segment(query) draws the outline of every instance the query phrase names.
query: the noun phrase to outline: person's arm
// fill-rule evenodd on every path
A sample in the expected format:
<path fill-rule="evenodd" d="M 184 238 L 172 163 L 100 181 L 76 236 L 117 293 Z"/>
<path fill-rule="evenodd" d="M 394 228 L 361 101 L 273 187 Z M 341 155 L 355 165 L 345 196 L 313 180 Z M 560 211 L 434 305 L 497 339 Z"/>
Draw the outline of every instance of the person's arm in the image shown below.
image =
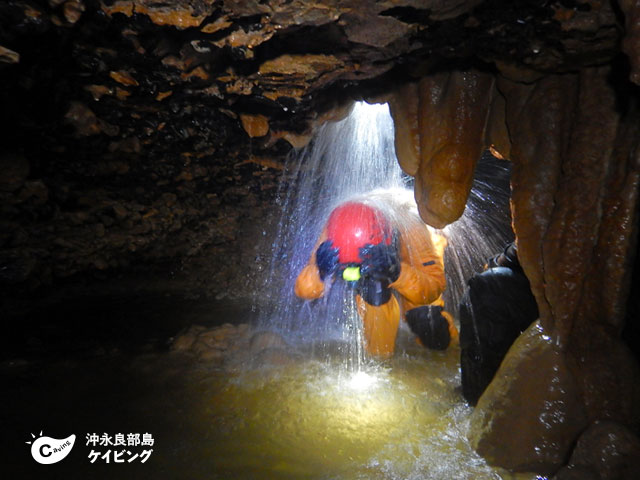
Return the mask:
<path fill-rule="evenodd" d="M 325 284 L 320 277 L 320 273 L 316 261 L 316 252 L 318 247 L 326 238 L 326 232 L 323 231 L 315 246 L 314 247 L 313 252 L 307 264 L 302 270 L 296 280 L 294 290 L 295 294 L 300 298 L 307 300 L 311 300 L 323 297 Z"/>
<path fill-rule="evenodd" d="M 315 262 L 315 253 L 311 260 L 303 269 L 298 276 L 295 283 L 295 294 L 300 298 L 307 300 L 317 299 L 323 296 L 324 292 L 324 283 L 320 278 L 319 272 Z"/>
<path fill-rule="evenodd" d="M 412 304 L 419 305 L 429 305 L 438 299 L 445 289 L 446 285 L 442 253 L 444 248 L 433 244 L 430 231 L 425 226 L 413 227 L 413 228 L 402 236 L 400 253 L 401 261 L 400 275 L 396 281 L 389 286 L 395 289 Z"/>

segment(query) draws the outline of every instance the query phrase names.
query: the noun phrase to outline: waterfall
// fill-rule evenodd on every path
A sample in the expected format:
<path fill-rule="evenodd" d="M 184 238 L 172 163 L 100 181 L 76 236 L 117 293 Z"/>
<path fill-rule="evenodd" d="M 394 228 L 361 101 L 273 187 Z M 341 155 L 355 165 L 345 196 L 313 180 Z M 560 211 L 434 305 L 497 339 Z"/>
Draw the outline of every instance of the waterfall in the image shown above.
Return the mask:
<path fill-rule="evenodd" d="M 277 203 L 282 212 L 276 235 L 271 244 L 272 258 L 268 272 L 266 289 L 270 297 L 260 316 L 263 325 L 277 330 L 286 337 L 308 340 L 326 337 L 343 338 L 357 327 L 352 301 L 343 289 L 344 285 L 335 284 L 324 298 L 312 306 L 294 296 L 294 285 L 296 276 L 308 261 L 316 241 L 331 210 L 347 198 L 378 188 L 393 187 L 400 188 L 408 178 L 401 170 L 395 157 L 393 124 L 387 104 L 369 104 L 357 101 L 346 119 L 321 126 L 308 147 L 289 158 L 285 170 L 287 188 L 283 188 L 278 194 Z"/>
<path fill-rule="evenodd" d="M 396 159 L 394 145 L 394 128 L 387 104 L 371 104 L 356 102 L 346 119 L 321 126 L 307 148 L 288 158 L 276 202 L 281 212 L 276 235 L 268 246 L 272 256 L 265 278 L 266 299 L 261 304 L 260 323 L 263 328 L 274 330 L 293 342 L 321 342 L 328 339 L 345 341 L 349 355 L 362 358 L 361 329 L 351 292 L 347 292 L 345 282 L 335 282 L 323 298 L 313 302 L 305 302 L 294 295 L 295 278 L 307 263 L 328 216 L 334 207 L 349 198 L 368 198 L 384 211 L 386 198 L 415 210 L 412 188 L 413 179 L 402 172 Z M 445 254 L 445 270 L 448 286 L 444 296 L 447 308 L 455 313 L 468 278 L 482 267 L 487 258 L 499 252 L 512 237 L 508 204 L 510 170 L 507 162 L 495 159 L 487 151 L 478 164 L 470 197 L 464 214 L 460 220 L 438 232 L 446 237 L 449 245 Z M 400 226 L 404 218 L 394 218 L 393 223 Z M 377 195 L 362 195 L 376 189 Z"/>

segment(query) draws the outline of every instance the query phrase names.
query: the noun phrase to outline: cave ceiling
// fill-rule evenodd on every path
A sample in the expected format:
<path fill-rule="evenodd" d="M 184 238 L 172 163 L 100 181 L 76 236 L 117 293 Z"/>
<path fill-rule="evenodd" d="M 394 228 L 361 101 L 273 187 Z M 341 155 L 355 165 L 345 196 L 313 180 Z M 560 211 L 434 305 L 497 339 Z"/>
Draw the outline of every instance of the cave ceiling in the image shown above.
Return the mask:
<path fill-rule="evenodd" d="M 9 1 L 0 5 L 0 73 L 3 79 L 3 143 L 23 147 L 38 137 L 37 148 L 83 155 L 116 153 L 151 158 L 188 153 L 216 158 L 263 153 L 277 155 L 305 144 L 313 124 L 328 117 L 322 114 L 353 98 L 375 98 L 406 81 L 440 69 L 474 66 L 525 79 L 611 61 L 618 54 L 622 28 L 619 16 L 609 2 L 587 1 L 373 1 L 359 0 L 347 1 L 71 0 Z"/>
<path fill-rule="evenodd" d="M 205 257 L 223 259 L 200 282 L 224 289 L 240 261 L 233 250 L 244 220 L 255 224 L 274 197 L 286 154 L 307 144 L 315 127 L 327 119 L 340 118 L 353 100 L 387 101 L 422 78 L 471 69 L 482 76 L 529 84 L 549 75 L 572 74 L 586 68 L 615 64 L 623 77 L 636 75 L 622 51 L 635 51 L 636 20 L 632 2 L 576 1 L 387 0 L 317 1 L 107 0 L 8 0 L 0 3 L 0 194 L 2 205 L 0 228 L 0 280 L 6 285 L 37 285 L 80 272 L 128 268 L 132 261 L 162 261 L 167 258 L 190 258 L 193 265 Z M 464 191 L 451 212 L 441 212 L 443 225 L 454 219 L 464 205 Z"/>

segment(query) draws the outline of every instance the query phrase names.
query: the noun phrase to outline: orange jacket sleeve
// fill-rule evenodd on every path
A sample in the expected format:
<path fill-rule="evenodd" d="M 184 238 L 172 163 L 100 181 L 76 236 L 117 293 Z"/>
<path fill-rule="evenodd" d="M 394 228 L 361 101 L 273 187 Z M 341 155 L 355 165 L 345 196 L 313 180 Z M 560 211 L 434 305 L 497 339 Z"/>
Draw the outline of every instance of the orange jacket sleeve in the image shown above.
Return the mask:
<path fill-rule="evenodd" d="M 324 230 L 314 247 L 313 252 L 307 264 L 301 271 L 296 279 L 294 290 L 296 295 L 300 298 L 307 300 L 311 300 L 323 297 L 325 284 L 320 278 L 319 270 L 316 265 L 316 251 L 318 247 L 326 238 L 326 233 Z"/>
<path fill-rule="evenodd" d="M 443 253 L 446 242 L 443 237 L 434 238 L 426 226 L 422 225 L 412 226 L 408 231 L 401 234 L 400 243 L 400 249 L 401 271 L 398 279 L 390 285 L 411 303 L 417 306 L 430 304 L 438 299 L 445 289 L 446 285 L 446 279 L 444 273 Z"/>
<path fill-rule="evenodd" d="M 316 299 L 322 297 L 324 293 L 324 283 L 320 278 L 319 272 L 317 267 L 315 264 L 315 255 L 313 258 L 313 263 L 309 263 L 305 266 L 296 279 L 294 291 L 298 297 L 307 300 Z"/>

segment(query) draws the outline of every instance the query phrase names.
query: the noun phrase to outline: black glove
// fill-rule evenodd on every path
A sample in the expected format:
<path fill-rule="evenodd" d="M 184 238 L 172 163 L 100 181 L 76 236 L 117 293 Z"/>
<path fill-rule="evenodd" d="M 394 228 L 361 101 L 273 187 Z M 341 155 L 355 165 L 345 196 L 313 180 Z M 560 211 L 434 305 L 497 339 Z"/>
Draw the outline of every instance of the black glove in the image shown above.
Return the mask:
<path fill-rule="evenodd" d="M 379 306 L 387 303 L 391 298 L 392 292 L 387 281 L 376 280 L 369 276 L 370 277 L 362 277 L 358 285 L 358 292 L 366 303 L 375 306 Z"/>
<path fill-rule="evenodd" d="M 332 241 L 328 240 L 320 244 L 316 252 L 316 264 L 318 268 L 321 280 L 324 280 L 328 275 L 332 275 L 336 270 L 338 265 L 338 255 L 339 249 L 333 246 Z"/>
<path fill-rule="evenodd" d="M 360 258 L 362 259 L 361 268 L 361 275 L 376 280 L 386 282 L 388 285 L 398 279 L 400 272 L 400 263 L 395 242 L 390 245 L 385 245 L 381 244 L 375 245 L 366 245 L 360 249 Z"/>
<path fill-rule="evenodd" d="M 517 248 L 514 242 L 512 242 L 506 246 L 503 252 L 489 259 L 484 269 L 489 269 L 499 267 L 504 267 L 509 268 L 515 272 L 522 273 L 522 268 L 519 263 L 517 255 Z"/>

